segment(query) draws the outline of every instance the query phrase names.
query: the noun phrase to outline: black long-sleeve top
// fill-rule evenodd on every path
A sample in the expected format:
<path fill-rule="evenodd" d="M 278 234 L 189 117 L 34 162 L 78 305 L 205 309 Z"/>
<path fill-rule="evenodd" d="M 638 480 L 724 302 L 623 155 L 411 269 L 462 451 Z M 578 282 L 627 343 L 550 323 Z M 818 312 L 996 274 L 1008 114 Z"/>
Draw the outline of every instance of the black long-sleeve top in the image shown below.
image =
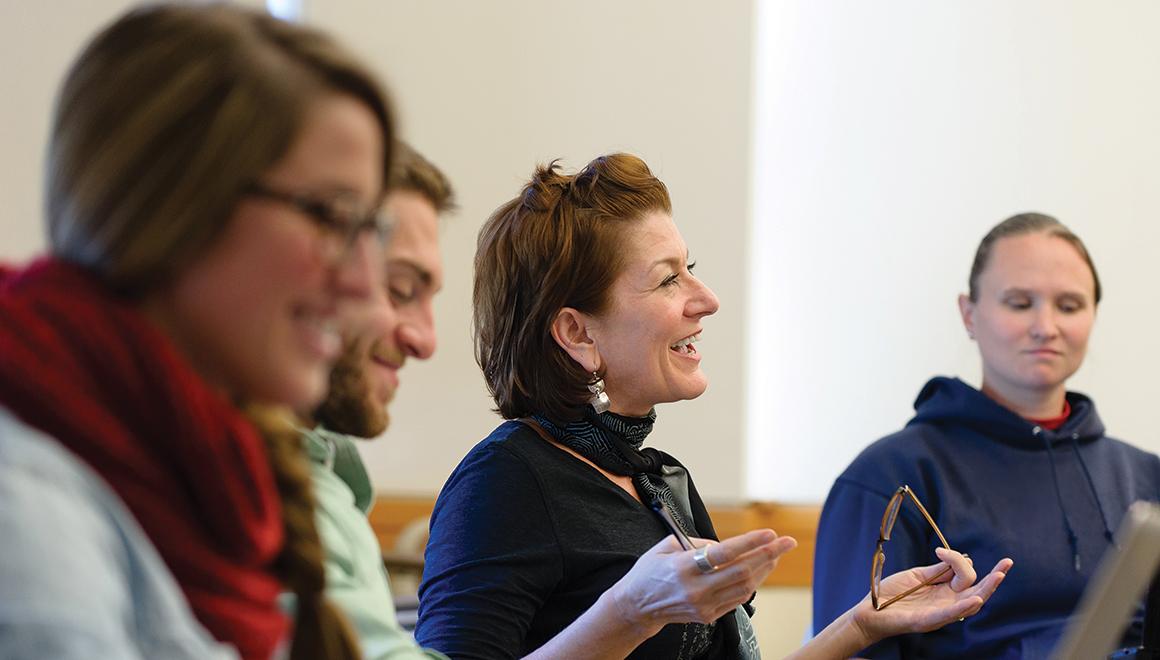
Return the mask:
<path fill-rule="evenodd" d="M 541 439 L 536 432 L 517 422 L 506 422 L 470 451 L 446 482 L 433 511 L 416 635 L 420 644 L 456 658 L 496 659 L 521 657 L 539 648 L 575 620 L 632 567 L 636 560 L 669 532 L 655 514 L 590 465 Z M 678 658 L 691 626 L 670 624 L 636 649 L 630 658 Z M 704 507 L 690 478 L 689 495 L 694 507 Z"/>

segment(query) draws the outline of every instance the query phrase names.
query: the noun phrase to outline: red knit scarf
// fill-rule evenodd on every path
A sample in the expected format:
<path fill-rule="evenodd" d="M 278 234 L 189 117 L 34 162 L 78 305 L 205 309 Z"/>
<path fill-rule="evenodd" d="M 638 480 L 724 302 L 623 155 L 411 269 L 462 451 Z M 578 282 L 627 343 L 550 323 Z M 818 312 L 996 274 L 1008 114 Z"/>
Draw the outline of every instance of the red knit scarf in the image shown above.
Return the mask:
<path fill-rule="evenodd" d="M 262 438 L 231 403 L 207 385 L 170 341 L 132 306 L 112 295 L 88 273 L 54 259 L 43 259 L 22 271 L 0 270 L 0 403 L 27 423 L 56 438 L 100 474 L 123 499 L 167 563 L 200 621 L 220 640 L 234 644 L 247 660 L 268 659 L 287 631 L 287 622 L 275 603 L 282 586 L 272 569 L 284 541 L 280 502 Z"/>

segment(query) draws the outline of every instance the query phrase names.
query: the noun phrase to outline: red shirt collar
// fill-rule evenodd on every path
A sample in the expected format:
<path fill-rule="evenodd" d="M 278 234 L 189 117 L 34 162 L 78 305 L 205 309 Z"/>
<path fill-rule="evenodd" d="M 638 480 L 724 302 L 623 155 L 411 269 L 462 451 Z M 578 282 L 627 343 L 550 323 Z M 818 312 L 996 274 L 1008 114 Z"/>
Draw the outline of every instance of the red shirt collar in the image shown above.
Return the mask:
<path fill-rule="evenodd" d="M 1070 404 L 1065 398 L 1065 403 L 1061 414 L 1055 417 L 1043 419 L 1028 418 L 1028 421 L 1045 429 L 1054 431 L 1059 429 L 1067 420 L 1071 412 Z"/>

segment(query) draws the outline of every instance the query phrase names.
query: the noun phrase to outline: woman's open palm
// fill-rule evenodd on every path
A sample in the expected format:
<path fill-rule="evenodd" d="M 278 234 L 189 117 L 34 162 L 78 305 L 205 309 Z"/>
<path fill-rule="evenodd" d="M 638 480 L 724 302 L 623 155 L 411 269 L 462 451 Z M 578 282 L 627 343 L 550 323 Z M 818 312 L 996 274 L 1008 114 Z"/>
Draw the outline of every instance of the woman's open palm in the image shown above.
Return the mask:
<path fill-rule="evenodd" d="M 941 579 L 926 586 L 880 610 L 875 610 L 868 595 L 855 607 L 854 620 L 870 637 L 878 639 L 900 634 L 930 631 L 977 613 L 1003 580 L 1014 562 L 1008 558 L 1001 559 L 990 573 L 976 583 L 976 574 L 969 560 L 962 554 L 940 548 L 936 552 L 943 561 L 938 564 L 901 571 L 882 580 L 880 587 L 880 598 L 884 600 L 933 578 L 940 572 L 947 572 Z"/>

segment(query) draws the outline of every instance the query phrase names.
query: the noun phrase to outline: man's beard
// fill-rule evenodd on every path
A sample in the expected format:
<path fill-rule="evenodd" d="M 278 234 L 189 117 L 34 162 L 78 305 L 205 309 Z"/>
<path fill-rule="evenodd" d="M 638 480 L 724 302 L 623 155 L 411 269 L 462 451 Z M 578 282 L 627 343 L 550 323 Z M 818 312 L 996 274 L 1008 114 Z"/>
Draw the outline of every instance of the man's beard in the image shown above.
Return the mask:
<path fill-rule="evenodd" d="M 330 372 L 328 397 L 314 412 L 315 421 L 331 431 L 364 438 L 373 438 L 384 432 L 388 426 L 389 418 L 386 407 L 375 400 L 364 367 L 369 348 L 366 341 L 356 341 L 347 346 L 343 353 Z"/>

